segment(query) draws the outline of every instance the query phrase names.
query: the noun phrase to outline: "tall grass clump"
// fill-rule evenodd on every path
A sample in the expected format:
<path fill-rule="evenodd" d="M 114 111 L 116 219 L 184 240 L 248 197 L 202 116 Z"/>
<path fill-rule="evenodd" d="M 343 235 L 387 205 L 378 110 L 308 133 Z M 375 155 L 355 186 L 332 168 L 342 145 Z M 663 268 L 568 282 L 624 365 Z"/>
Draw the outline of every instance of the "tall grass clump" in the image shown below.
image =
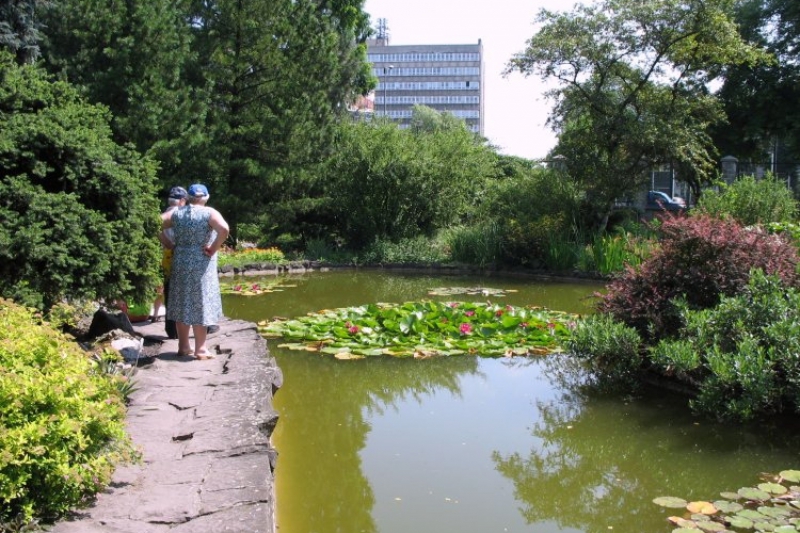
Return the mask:
<path fill-rule="evenodd" d="M 497 263 L 500 259 L 502 247 L 502 238 L 500 228 L 497 223 L 491 221 L 475 226 L 460 227 L 450 230 L 445 237 L 449 250 L 451 261 L 476 265 L 482 267 Z"/>

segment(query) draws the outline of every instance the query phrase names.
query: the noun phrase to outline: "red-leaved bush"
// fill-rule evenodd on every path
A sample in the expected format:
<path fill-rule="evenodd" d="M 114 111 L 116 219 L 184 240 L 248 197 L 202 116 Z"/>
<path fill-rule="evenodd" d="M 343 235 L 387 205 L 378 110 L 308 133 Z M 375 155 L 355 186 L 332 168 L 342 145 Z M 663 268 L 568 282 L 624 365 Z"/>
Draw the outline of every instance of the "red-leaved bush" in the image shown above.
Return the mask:
<path fill-rule="evenodd" d="M 598 310 L 609 313 L 617 319 L 637 329 L 644 337 L 654 341 L 673 334 L 682 326 L 674 299 L 682 296 L 692 309 L 710 308 L 718 303 L 722 295 L 731 296 L 739 293 L 748 283 L 751 269 L 759 268 L 767 274 L 777 275 L 788 286 L 798 286 L 798 249 L 781 235 L 771 234 L 758 227 L 746 229 L 732 220 L 721 220 L 705 215 L 663 217 L 660 229 L 660 247 L 638 267 L 630 267 L 609 283 L 606 294 L 601 296 Z"/>

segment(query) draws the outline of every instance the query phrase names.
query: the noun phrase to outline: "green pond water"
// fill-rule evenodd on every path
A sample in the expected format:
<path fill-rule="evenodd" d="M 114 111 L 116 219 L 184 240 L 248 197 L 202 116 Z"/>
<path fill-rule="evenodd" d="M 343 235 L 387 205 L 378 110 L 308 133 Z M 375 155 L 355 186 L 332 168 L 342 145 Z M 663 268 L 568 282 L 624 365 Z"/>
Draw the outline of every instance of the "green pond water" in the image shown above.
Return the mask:
<path fill-rule="evenodd" d="M 654 390 L 635 398 L 602 396 L 581 387 L 583 378 L 572 369 L 564 357 L 495 359 L 467 356 L 421 360 L 384 357 L 353 361 L 276 348 L 280 340 L 268 341 L 286 380 L 274 400 L 281 417 L 272 440 L 279 453 L 276 474 L 278 532 L 283 533 L 344 533 L 671 532 L 667 516 L 681 513 L 656 506 L 652 498 L 667 495 L 706 500 L 718 499 L 719 492 L 759 483 L 759 473 L 800 467 L 800 426 L 796 416 L 762 425 L 721 424 L 691 416 L 685 398 Z M 276 278 L 235 278 L 241 284 L 282 282 L 283 290 L 257 296 L 224 295 L 225 315 L 254 322 L 278 316 L 291 317 L 314 311 L 377 302 L 401 302 L 423 299 L 485 301 L 479 297 L 431 297 L 427 291 L 439 287 L 484 287 L 514 291 L 493 300 L 514 305 L 539 305 L 560 311 L 591 312 L 592 294 L 603 287 L 595 283 L 544 282 L 522 279 L 397 274 L 380 271 L 342 271 Z"/>

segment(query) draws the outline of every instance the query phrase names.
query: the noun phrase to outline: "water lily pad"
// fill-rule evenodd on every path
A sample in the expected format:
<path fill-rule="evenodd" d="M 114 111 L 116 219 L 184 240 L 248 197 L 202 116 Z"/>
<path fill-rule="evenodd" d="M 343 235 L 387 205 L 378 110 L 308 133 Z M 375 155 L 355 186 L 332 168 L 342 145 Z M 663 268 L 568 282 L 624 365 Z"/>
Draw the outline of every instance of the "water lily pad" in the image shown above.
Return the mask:
<path fill-rule="evenodd" d="M 719 500 L 713 502 L 714 506 L 722 513 L 728 513 L 732 514 L 742 510 L 743 506 L 738 503 L 725 500 Z"/>
<path fill-rule="evenodd" d="M 358 360 L 366 358 L 362 355 L 355 354 L 350 352 L 337 352 L 334 357 L 339 360 Z"/>
<path fill-rule="evenodd" d="M 658 497 L 653 500 L 653 503 L 660 506 L 668 508 L 685 508 L 689 503 L 685 500 L 680 498 L 668 496 L 666 497 Z"/>
<path fill-rule="evenodd" d="M 697 527 L 702 530 L 710 532 L 719 532 L 726 531 L 727 528 L 722 524 L 714 521 L 709 520 L 707 521 L 703 521 L 697 522 Z"/>
<path fill-rule="evenodd" d="M 790 516 L 792 513 L 791 511 L 783 507 L 759 506 L 757 510 L 764 515 L 769 517 L 778 518 Z"/>
<path fill-rule="evenodd" d="M 689 512 L 693 513 L 697 513 L 707 515 L 715 514 L 717 510 L 712 503 L 705 501 L 694 501 L 689 503 L 686 507 Z"/>
<path fill-rule="evenodd" d="M 762 483 L 758 485 L 758 489 L 762 490 L 769 493 L 779 495 L 784 494 L 789 491 L 786 487 L 777 483 Z"/>
<path fill-rule="evenodd" d="M 776 533 L 797 533 L 799 530 L 794 527 L 795 526 L 789 525 L 784 525 L 782 526 L 776 527 L 774 531 Z"/>
<path fill-rule="evenodd" d="M 428 295 L 439 296 L 468 295 L 478 295 L 487 297 L 491 296 L 500 297 L 505 296 L 507 292 L 517 292 L 513 290 L 504 291 L 506 290 L 483 287 L 439 287 L 430 289 Z"/>
<path fill-rule="evenodd" d="M 757 488 L 749 487 L 741 488 L 737 491 L 739 495 L 746 499 L 753 500 L 765 501 L 770 498 L 770 494 L 763 490 Z"/>
<path fill-rule="evenodd" d="M 755 510 L 751 509 L 745 509 L 735 514 L 737 516 L 742 517 L 754 521 L 762 521 L 767 519 L 767 517 L 761 513 Z"/>
<path fill-rule="evenodd" d="M 796 483 L 800 482 L 800 470 L 785 470 L 780 472 L 781 478 L 787 481 L 791 482 Z"/>
<path fill-rule="evenodd" d="M 736 515 L 738 516 L 733 516 L 728 519 L 730 526 L 743 529 L 752 529 L 754 524 L 753 525 L 753 521 L 745 517 L 740 516 Z"/>
<path fill-rule="evenodd" d="M 726 491 L 720 493 L 720 496 L 726 499 L 731 500 L 738 500 L 742 498 L 743 497 L 739 494 L 735 492 Z"/>
<path fill-rule="evenodd" d="M 680 528 L 674 529 L 672 533 L 703 533 L 702 530 L 695 528 L 690 527 L 688 528 Z"/>

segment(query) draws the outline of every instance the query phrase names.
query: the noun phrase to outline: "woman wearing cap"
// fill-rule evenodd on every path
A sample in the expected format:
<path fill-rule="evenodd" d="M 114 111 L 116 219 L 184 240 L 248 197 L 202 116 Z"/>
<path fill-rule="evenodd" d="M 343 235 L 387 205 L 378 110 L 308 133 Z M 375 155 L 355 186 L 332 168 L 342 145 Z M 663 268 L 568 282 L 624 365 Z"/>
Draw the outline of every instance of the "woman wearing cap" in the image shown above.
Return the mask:
<path fill-rule="evenodd" d="M 222 316 L 222 308 L 217 267 L 217 252 L 228 237 L 230 227 L 218 211 L 205 205 L 210 196 L 207 188 L 201 184 L 193 184 L 188 188 L 187 205 L 173 211 L 170 217 L 163 221 L 160 239 L 164 246 L 173 248 L 173 254 L 168 296 L 167 319 L 176 321 L 178 333 L 178 354 L 184 356 L 193 356 L 197 359 L 209 359 L 213 357 L 206 348 L 207 326 L 217 324 Z M 171 228 L 173 232 L 174 246 L 166 237 L 165 232 Z M 195 347 L 191 349 L 189 337 L 190 328 L 194 332 Z"/>

